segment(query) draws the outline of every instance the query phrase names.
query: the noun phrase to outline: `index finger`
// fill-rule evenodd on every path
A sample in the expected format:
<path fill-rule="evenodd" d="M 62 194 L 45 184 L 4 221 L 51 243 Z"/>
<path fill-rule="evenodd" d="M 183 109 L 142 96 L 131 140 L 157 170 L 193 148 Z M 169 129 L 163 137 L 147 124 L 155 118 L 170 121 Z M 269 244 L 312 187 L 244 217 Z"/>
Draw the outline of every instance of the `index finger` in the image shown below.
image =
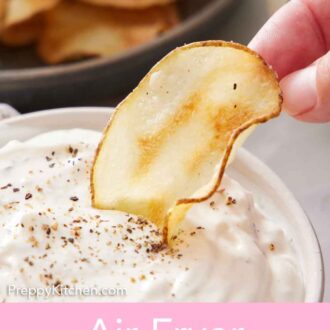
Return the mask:
<path fill-rule="evenodd" d="M 271 17 L 252 40 L 248 46 L 258 52 L 275 70 L 281 78 L 290 73 L 305 67 L 313 62 L 318 58 L 326 53 L 329 48 L 330 42 L 330 29 L 328 28 L 330 24 L 330 1 L 326 0 L 292 0 Z"/>

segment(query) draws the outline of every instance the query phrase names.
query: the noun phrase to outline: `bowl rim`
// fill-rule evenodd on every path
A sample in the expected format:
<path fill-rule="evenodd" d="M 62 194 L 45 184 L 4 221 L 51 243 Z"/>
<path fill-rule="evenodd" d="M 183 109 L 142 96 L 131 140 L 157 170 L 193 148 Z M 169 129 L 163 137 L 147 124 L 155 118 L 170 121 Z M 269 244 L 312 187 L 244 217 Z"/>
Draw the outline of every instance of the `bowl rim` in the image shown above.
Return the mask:
<path fill-rule="evenodd" d="M 146 51 L 153 51 L 164 43 L 171 42 L 173 39 L 182 37 L 189 31 L 197 27 L 202 25 L 204 21 L 213 19 L 218 14 L 220 10 L 224 9 L 237 0 L 216 0 L 208 4 L 197 13 L 188 18 L 166 33 L 147 43 L 136 47 L 114 56 L 110 58 L 94 58 L 88 59 L 78 62 L 59 64 L 55 66 L 48 65 L 44 67 L 39 67 L 16 69 L 8 69 L 0 70 L 0 81 L 8 82 L 23 81 L 33 79 L 44 78 L 59 77 L 84 71 L 88 71 L 92 69 L 118 64 L 131 59 L 140 55 Z"/>
<path fill-rule="evenodd" d="M 291 206 L 294 211 L 299 217 L 305 226 L 305 230 L 308 234 L 308 240 L 312 247 L 313 251 L 317 257 L 313 260 L 317 276 L 316 277 L 314 285 L 315 292 L 314 296 L 306 301 L 308 303 L 323 302 L 325 291 L 325 272 L 323 255 L 319 241 L 314 227 L 306 212 L 292 193 L 282 180 L 274 171 L 258 158 L 250 152 L 244 148 L 240 148 L 239 153 L 240 159 L 256 172 L 262 173 L 266 175 L 269 182 L 271 183 L 275 190 L 281 191 L 281 194 L 285 196 L 285 198 Z"/>
<path fill-rule="evenodd" d="M 306 302 L 322 302 L 324 298 L 325 284 L 325 272 L 322 251 L 315 230 L 311 221 L 302 207 L 293 194 L 276 173 L 263 162 L 244 148 L 240 148 L 238 156 L 243 163 L 248 164 L 256 171 L 266 174 L 268 181 L 278 190 L 284 195 L 291 205 L 291 207 L 301 220 L 305 227 L 305 232 L 308 232 L 308 239 L 316 256 L 315 257 L 314 264 L 317 275 L 314 280 L 314 286 L 315 292 L 314 296 L 309 298 Z M 24 114 L 5 119 L 0 121 L 0 125 L 14 125 L 18 123 L 37 118 L 41 119 L 56 114 L 56 116 L 63 114 L 70 114 L 74 116 L 78 115 L 91 114 L 97 112 L 111 116 L 111 114 L 114 109 L 113 107 L 105 107 L 90 106 L 86 107 L 71 107 L 52 109 L 42 110 L 31 113 Z"/>

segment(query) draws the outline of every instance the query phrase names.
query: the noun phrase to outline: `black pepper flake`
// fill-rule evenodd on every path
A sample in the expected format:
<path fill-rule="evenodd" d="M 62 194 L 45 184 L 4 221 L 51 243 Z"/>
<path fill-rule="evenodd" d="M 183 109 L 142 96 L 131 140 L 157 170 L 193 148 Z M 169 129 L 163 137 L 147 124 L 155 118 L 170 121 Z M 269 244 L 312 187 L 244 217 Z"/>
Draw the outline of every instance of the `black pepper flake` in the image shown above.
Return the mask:
<path fill-rule="evenodd" d="M 9 183 L 6 185 L 1 187 L 0 189 L 2 189 L 3 190 L 8 188 L 12 186 L 13 185 Z"/>
<path fill-rule="evenodd" d="M 228 196 L 226 204 L 228 206 L 235 204 L 236 204 L 236 199 L 232 198 L 234 197 Z"/>
<path fill-rule="evenodd" d="M 29 261 L 29 257 L 26 257 L 24 260 L 25 262 L 29 264 L 30 267 L 31 265 L 31 268 L 34 264 L 30 259 Z"/>
<path fill-rule="evenodd" d="M 75 196 L 71 196 L 73 197 L 70 197 L 70 200 L 75 202 L 79 200 L 79 198 Z"/>
<path fill-rule="evenodd" d="M 76 157 L 78 153 L 78 149 L 75 148 L 75 149 L 71 146 L 69 146 L 68 151 L 72 156 L 72 157 Z"/>
<path fill-rule="evenodd" d="M 155 243 L 151 244 L 151 252 L 156 253 L 160 252 L 166 248 L 166 245 L 162 242 L 158 243 Z"/>
<path fill-rule="evenodd" d="M 57 280 L 54 284 L 55 289 L 56 288 L 60 286 L 61 285 L 61 281 Z"/>
<path fill-rule="evenodd" d="M 33 196 L 31 193 L 27 193 L 25 196 L 25 200 L 31 199 Z"/>
<path fill-rule="evenodd" d="M 13 188 L 13 192 L 15 192 L 15 193 L 20 191 L 20 189 L 18 188 Z"/>
<path fill-rule="evenodd" d="M 233 88 L 235 91 L 237 89 L 237 85 L 238 84 L 234 83 Z"/>
<path fill-rule="evenodd" d="M 73 244 L 74 243 L 74 239 L 72 238 L 68 238 L 68 241 Z"/>

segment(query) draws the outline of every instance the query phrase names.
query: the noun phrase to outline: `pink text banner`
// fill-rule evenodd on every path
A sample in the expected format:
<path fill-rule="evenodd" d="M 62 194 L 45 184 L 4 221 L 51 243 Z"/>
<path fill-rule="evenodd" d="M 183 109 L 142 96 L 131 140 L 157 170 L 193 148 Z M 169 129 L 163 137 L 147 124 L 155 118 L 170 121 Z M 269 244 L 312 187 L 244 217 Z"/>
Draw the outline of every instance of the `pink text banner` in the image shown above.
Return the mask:
<path fill-rule="evenodd" d="M 111 304 L 92 304 L 88 303 L 78 304 L 64 304 L 31 303 L 27 304 L 0 304 L 0 329 L 13 330 L 31 329 L 36 330 L 172 330 L 294 330 L 330 330 L 330 304 L 209 304 L 205 303 L 177 304 Z"/>

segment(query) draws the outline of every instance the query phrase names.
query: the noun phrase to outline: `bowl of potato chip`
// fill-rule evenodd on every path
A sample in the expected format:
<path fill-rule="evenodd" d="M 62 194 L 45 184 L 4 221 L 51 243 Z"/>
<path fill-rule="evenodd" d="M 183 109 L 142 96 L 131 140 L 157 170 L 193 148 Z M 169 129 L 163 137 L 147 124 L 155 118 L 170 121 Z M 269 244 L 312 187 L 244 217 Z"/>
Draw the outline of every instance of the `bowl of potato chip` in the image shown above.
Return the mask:
<path fill-rule="evenodd" d="M 202 38 L 211 30 L 214 23 L 219 24 L 236 2 L 232 0 L 19 0 L 0 0 L 0 101 L 10 104 L 23 112 L 58 106 L 98 104 L 114 104 L 120 100 L 155 62 L 171 49 L 187 42 Z"/>

